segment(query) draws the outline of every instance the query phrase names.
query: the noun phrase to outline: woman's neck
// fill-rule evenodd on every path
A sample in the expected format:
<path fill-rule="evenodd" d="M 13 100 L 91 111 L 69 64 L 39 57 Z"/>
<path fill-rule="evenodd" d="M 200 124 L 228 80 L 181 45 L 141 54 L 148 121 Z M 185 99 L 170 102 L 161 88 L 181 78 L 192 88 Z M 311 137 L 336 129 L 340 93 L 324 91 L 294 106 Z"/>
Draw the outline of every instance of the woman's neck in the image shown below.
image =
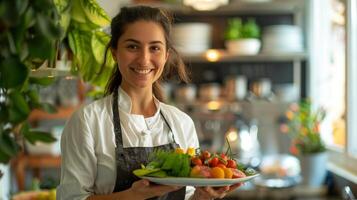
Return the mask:
<path fill-rule="evenodd" d="M 123 86 L 121 86 L 124 91 L 128 94 L 131 99 L 132 106 L 131 109 L 131 113 L 133 114 L 144 115 L 145 118 L 153 116 L 156 112 L 157 109 L 155 104 L 153 95 L 152 88 L 138 89 L 131 89 L 127 87 Z"/>

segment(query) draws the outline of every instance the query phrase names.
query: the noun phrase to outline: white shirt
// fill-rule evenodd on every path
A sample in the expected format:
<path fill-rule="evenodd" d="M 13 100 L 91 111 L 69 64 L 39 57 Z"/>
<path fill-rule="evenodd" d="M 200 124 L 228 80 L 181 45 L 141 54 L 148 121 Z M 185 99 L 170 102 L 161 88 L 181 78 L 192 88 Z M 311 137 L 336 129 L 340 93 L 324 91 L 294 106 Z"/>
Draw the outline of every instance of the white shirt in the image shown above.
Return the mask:
<path fill-rule="evenodd" d="M 112 111 L 112 95 L 110 95 L 83 107 L 74 113 L 68 121 L 62 135 L 61 140 L 62 161 L 61 166 L 61 182 L 57 189 L 57 200 L 83 200 L 93 194 L 109 194 L 113 191 L 116 181 L 115 147 L 116 149 Z M 155 103 L 158 108 L 156 114 L 152 117 L 145 119 L 143 115 L 139 115 L 131 114 L 131 98 L 119 87 L 119 112 L 122 131 L 123 147 L 149 147 L 161 145 L 172 142 L 172 137 L 167 126 L 159 112 L 161 109 L 172 130 L 175 140 L 182 148 L 186 149 L 190 147 L 198 148 L 199 144 L 193 121 L 189 116 L 175 107 L 163 103 L 155 99 Z M 186 187 L 186 200 L 194 193 L 194 187 Z"/>

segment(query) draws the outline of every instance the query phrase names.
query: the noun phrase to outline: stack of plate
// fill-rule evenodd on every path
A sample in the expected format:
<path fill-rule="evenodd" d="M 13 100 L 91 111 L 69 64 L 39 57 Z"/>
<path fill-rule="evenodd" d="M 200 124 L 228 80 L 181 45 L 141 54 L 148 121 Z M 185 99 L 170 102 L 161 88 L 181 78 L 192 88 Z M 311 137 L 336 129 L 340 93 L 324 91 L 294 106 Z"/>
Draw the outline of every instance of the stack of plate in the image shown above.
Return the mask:
<path fill-rule="evenodd" d="M 209 49 L 211 45 L 211 36 L 212 28 L 209 24 L 205 23 L 181 23 L 174 25 L 172 33 L 174 45 L 180 53 L 187 54 L 197 54 L 202 53 Z"/>
<path fill-rule="evenodd" d="M 267 53 L 283 53 L 302 52 L 303 50 L 303 40 L 302 31 L 300 27 L 292 25 L 273 25 L 265 28 L 263 32 L 262 43 L 262 52 Z"/>

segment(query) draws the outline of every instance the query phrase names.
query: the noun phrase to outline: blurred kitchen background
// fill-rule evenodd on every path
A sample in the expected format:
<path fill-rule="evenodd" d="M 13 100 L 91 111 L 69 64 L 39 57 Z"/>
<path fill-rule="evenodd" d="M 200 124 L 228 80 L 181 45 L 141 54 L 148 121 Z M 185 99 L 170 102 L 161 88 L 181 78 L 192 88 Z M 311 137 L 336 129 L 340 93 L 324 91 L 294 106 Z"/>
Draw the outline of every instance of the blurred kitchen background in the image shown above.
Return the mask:
<path fill-rule="evenodd" d="M 167 102 L 175 105 L 190 115 L 194 120 L 202 149 L 219 152 L 227 149 L 226 137 L 240 162 L 259 170 L 263 174 L 260 178 L 246 184 L 225 199 L 351 199 L 352 192 L 357 196 L 357 109 L 356 84 L 357 76 L 356 48 L 357 40 L 357 4 L 355 0 L 163 0 L 111 0 L 96 0 L 111 18 L 116 14 L 121 6 L 137 4 L 146 4 L 166 8 L 174 14 L 173 41 L 191 72 L 192 80 L 191 84 L 179 84 L 173 81 L 164 83 L 165 98 Z M 314 106 L 323 106 L 328 113 L 321 127 L 321 135 L 328 148 L 328 159 L 319 166 L 328 171 L 318 183 L 307 183 L 297 157 L 291 154 L 289 136 L 281 132 L 281 121 L 290 105 L 306 98 L 311 99 Z M 59 139 L 65 123 L 75 109 L 96 99 L 92 91 L 96 86 L 70 74 L 71 62 L 71 53 L 64 48 L 54 70 L 39 70 L 32 72 L 32 76 L 38 77 L 53 76 L 56 80 L 53 84 L 40 90 L 40 100 L 57 106 L 57 113 L 51 114 L 36 110 L 31 113 L 29 120 L 32 126 L 40 130 L 50 132 Z M 58 141 L 52 144 L 36 143 L 36 145 L 25 143 L 25 152 L 13 159 L 9 165 L 0 165 L 4 174 L 0 181 L 0 199 L 8 199 L 9 195 L 38 188 L 51 189 L 59 183 L 60 150 Z"/>

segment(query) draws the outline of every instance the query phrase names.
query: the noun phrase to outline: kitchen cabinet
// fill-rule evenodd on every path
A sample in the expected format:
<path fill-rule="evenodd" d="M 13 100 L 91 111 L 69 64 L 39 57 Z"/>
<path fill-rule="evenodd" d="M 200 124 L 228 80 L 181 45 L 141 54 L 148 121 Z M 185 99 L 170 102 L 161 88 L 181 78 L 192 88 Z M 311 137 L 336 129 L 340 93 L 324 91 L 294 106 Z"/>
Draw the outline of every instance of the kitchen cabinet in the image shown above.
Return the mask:
<path fill-rule="evenodd" d="M 304 0 L 274 0 L 261 2 L 232 0 L 228 5 L 220 7 L 212 11 L 196 11 L 191 8 L 178 3 L 159 3 L 163 1 L 152 1 L 146 4 L 153 6 L 157 6 L 165 8 L 173 13 L 176 23 L 196 22 L 209 23 L 212 27 L 211 48 L 220 50 L 221 54 L 219 59 L 213 62 L 208 60 L 205 53 L 193 55 L 184 55 L 184 60 L 192 71 L 193 79 L 193 83 L 198 85 L 209 82 L 218 82 L 223 84 L 226 75 L 232 75 L 236 74 L 246 76 L 248 79 L 253 81 L 260 78 L 268 78 L 272 80 L 273 85 L 291 83 L 298 88 L 300 97 L 306 96 L 305 81 L 306 83 L 306 71 L 309 59 L 306 51 L 298 52 L 260 53 L 256 55 L 246 56 L 229 54 L 225 49 L 224 33 L 228 18 L 239 17 L 244 21 L 253 17 L 263 32 L 265 28 L 271 25 L 280 25 L 282 24 L 295 25 L 301 28 L 304 37 L 306 30 L 305 19 L 306 8 Z M 207 73 L 213 75 L 209 78 L 204 78 Z M 305 42 L 302 46 L 307 46 Z M 143 1 L 138 1 L 142 4 Z"/>

